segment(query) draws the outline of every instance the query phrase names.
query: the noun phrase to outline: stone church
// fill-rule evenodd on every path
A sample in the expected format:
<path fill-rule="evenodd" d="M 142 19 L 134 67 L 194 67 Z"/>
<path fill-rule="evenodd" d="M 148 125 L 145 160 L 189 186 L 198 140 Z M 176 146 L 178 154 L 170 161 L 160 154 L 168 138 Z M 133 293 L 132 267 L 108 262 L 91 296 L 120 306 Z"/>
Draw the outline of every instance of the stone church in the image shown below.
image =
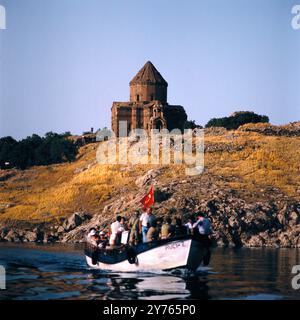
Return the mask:
<path fill-rule="evenodd" d="M 130 102 L 114 102 L 111 109 L 112 117 L 112 129 L 117 136 L 119 136 L 119 121 L 127 121 L 127 135 L 132 130 L 137 128 L 146 130 L 148 133 L 152 129 L 156 129 L 160 130 L 165 128 L 171 131 L 172 129 L 176 128 L 183 130 L 187 116 L 183 107 L 179 105 L 169 105 L 167 102 L 167 90 L 168 84 L 152 63 L 149 60 L 130 82 Z"/>

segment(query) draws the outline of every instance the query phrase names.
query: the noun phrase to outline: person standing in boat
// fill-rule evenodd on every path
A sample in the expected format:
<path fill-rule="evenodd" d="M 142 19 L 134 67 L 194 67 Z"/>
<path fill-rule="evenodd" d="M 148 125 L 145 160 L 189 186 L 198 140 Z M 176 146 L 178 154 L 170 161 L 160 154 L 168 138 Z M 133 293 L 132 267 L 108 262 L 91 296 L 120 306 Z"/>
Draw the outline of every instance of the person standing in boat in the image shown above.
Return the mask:
<path fill-rule="evenodd" d="M 127 224 L 126 219 L 123 215 L 120 222 L 121 226 L 118 231 L 117 233 L 116 244 L 116 245 L 120 245 L 121 244 L 122 236 L 122 235 L 124 231 L 128 231 L 128 222 Z"/>
<path fill-rule="evenodd" d="M 147 234 L 149 227 L 148 222 L 149 224 L 149 216 L 146 208 L 143 208 L 143 212 L 140 218 L 140 232 L 142 233 L 142 237 L 143 243 L 146 243 L 147 241 Z"/>
<path fill-rule="evenodd" d="M 128 223 L 130 228 L 129 244 L 132 245 L 137 245 L 140 239 L 140 211 L 138 210 L 136 210 L 135 214 L 130 219 Z"/>
<path fill-rule="evenodd" d="M 113 246 L 117 244 L 117 239 L 118 235 L 122 233 L 124 230 L 124 228 L 121 223 L 122 219 L 122 217 L 121 216 L 117 216 L 116 221 L 111 224 L 111 233 L 109 241 L 109 243 L 112 247 Z"/>
<path fill-rule="evenodd" d="M 149 224 L 148 228 L 152 226 L 153 222 L 156 221 L 156 216 L 154 215 L 151 207 L 150 207 L 148 208 L 147 209 L 147 213 L 149 217 L 148 224 Z"/>

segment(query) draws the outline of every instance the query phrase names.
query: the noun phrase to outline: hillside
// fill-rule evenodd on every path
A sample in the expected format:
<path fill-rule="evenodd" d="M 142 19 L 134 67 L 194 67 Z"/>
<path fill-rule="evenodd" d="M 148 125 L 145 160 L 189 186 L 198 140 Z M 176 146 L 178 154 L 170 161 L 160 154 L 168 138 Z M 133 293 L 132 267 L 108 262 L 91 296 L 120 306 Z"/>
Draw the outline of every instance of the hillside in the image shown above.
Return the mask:
<path fill-rule="evenodd" d="M 56 165 L 33 167 L 25 171 L 13 170 L 0 171 L 0 224 L 7 227 L 6 232 L 2 230 L 2 239 L 6 236 L 9 227 L 13 225 L 24 230 L 31 230 L 36 226 L 45 225 L 58 240 L 63 236 L 66 241 L 79 239 L 90 224 L 107 225 L 117 212 L 129 216 L 143 194 L 147 192 L 152 182 L 163 197 L 155 205 L 157 215 L 167 214 L 185 216 L 195 210 L 202 210 L 219 219 L 214 222 L 222 229 L 221 225 L 227 223 L 229 235 L 216 236 L 216 241 L 221 245 L 227 239 L 227 243 L 240 241 L 244 244 L 249 242 L 250 238 L 264 232 L 271 232 L 273 238 L 278 240 L 281 236 L 274 233 L 279 230 L 283 234 L 290 231 L 289 226 L 296 232 L 289 244 L 296 246 L 300 232 L 297 234 L 300 211 L 300 185 L 299 181 L 300 165 L 300 142 L 298 125 L 279 127 L 272 126 L 266 129 L 266 125 L 245 125 L 234 131 L 227 131 L 221 128 L 205 129 L 205 172 L 201 175 L 193 177 L 186 176 L 183 165 L 140 165 L 136 166 L 126 165 L 101 165 L 96 163 L 96 151 L 99 143 L 91 143 L 81 147 L 75 162 Z M 74 212 L 84 212 L 93 216 L 92 221 L 61 236 L 56 231 L 65 219 L 71 216 Z M 247 230 L 247 218 L 252 212 L 273 216 L 266 219 L 267 227 Z M 239 235 L 239 239 L 233 239 L 232 230 Z M 246 241 L 241 236 L 249 230 Z M 279 213 L 284 216 L 280 222 Z M 289 217 L 294 213 L 293 220 Z M 266 244 L 266 241 L 257 245 Z"/>

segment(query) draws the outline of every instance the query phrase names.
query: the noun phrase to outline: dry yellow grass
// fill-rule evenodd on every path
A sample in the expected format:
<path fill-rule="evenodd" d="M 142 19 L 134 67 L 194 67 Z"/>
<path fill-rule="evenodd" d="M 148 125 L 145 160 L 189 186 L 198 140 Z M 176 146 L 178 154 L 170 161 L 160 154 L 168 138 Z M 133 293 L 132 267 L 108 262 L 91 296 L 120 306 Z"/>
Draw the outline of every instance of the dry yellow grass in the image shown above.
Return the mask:
<path fill-rule="evenodd" d="M 38 221 L 51 221 L 67 216 L 76 211 L 85 210 L 92 213 L 98 213 L 103 206 L 105 201 L 114 195 L 114 192 L 125 186 L 132 190 L 136 190 L 135 179 L 151 168 L 158 166 L 145 165 L 129 166 L 96 164 L 95 160 L 97 144 L 90 144 L 81 148 L 76 162 L 49 166 L 34 167 L 28 170 L 20 171 L 13 177 L 0 183 L 0 221 L 5 219 Z M 236 131 L 220 136 L 209 136 L 205 138 L 205 143 L 228 144 L 232 146 L 243 146 L 242 150 L 230 152 L 224 151 L 208 152 L 205 156 L 205 171 L 214 175 L 220 175 L 227 178 L 232 188 L 237 190 L 246 189 L 250 192 L 257 192 L 262 188 L 269 186 L 278 188 L 282 193 L 299 200 L 300 146 L 300 138 L 264 136 L 254 133 Z M 164 166 L 163 175 L 159 178 L 165 181 L 184 178 L 184 166 L 171 165 Z"/>
<path fill-rule="evenodd" d="M 242 181 L 240 185 L 236 182 L 232 182 L 232 186 L 236 188 L 242 187 L 246 188 L 250 191 L 254 191 L 264 187 L 271 186 L 277 188 L 290 197 L 294 197 L 299 199 L 300 183 L 299 179 L 300 169 L 300 139 L 296 137 L 285 137 L 263 136 L 252 133 L 243 133 L 236 139 L 235 143 L 240 144 L 244 143 L 249 144 L 243 150 L 234 152 L 210 153 L 206 154 L 205 163 L 210 172 L 220 175 L 227 176 L 233 176 L 240 177 Z M 219 139 L 225 142 L 223 137 Z M 212 140 L 217 140 L 214 136 Z"/>

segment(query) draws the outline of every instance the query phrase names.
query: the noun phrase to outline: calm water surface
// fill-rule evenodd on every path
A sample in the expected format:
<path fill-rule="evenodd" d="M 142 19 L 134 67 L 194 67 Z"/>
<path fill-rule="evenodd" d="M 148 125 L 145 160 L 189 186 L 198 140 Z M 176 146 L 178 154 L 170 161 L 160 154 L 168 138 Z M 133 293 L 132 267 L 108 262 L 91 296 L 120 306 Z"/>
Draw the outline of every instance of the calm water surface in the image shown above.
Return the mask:
<path fill-rule="evenodd" d="M 218 248 L 214 249 L 210 267 L 200 269 L 198 273 L 189 274 L 179 271 L 155 273 L 111 273 L 89 270 L 86 265 L 82 247 L 71 245 L 32 245 L 0 244 L 0 264 L 6 268 L 6 290 L 0 290 L 0 299 L 20 299 L 24 300 L 59 299 L 300 299 L 300 290 L 294 290 L 291 285 L 292 276 L 291 271 L 293 265 L 300 264 L 300 250 L 296 249 L 225 249 Z"/>

